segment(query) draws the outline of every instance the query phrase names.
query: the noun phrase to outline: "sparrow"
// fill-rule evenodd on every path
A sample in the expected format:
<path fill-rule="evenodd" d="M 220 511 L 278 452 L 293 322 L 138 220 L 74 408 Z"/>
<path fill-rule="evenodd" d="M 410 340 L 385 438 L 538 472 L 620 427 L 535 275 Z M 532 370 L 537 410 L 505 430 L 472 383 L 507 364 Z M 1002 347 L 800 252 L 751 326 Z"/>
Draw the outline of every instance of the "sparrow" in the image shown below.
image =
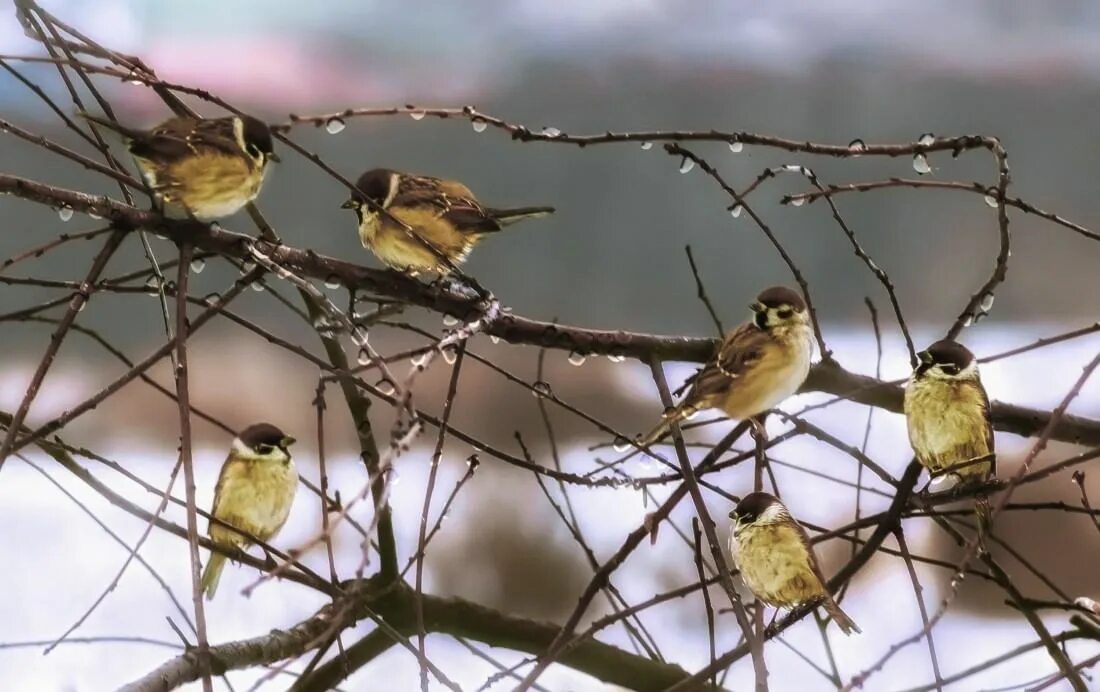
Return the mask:
<path fill-rule="evenodd" d="M 731 330 L 725 337 L 715 356 L 686 383 L 690 388 L 681 403 L 666 413 L 662 422 L 639 442 L 639 446 L 647 446 L 659 440 L 669 429 L 672 423 L 690 418 L 702 409 L 720 408 L 730 418 L 740 420 L 751 419 L 773 408 L 798 390 L 808 375 L 813 348 L 813 338 L 806 304 L 801 295 L 790 288 L 777 286 L 764 290 L 751 305 L 752 319 Z"/>
<path fill-rule="evenodd" d="M 729 515 L 732 522 L 729 549 L 743 581 L 757 599 L 772 606 L 789 609 L 805 604 L 821 604 L 845 634 L 862 631 L 850 617 L 842 611 L 828 591 L 814 552 L 805 531 L 779 499 L 769 493 L 755 492 L 744 497 Z"/>
<path fill-rule="evenodd" d="M 904 407 L 910 443 L 918 461 L 934 475 L 949 474 L 957 477 L 964 485 L 986 481 L 996 473 L 993 430 L 991 423 L 989 398 L 982 384 L 974 356 L 967 348 L 952 340 L 940 340 L 918 354 L 918 364 L 909 378 L 904 397 Z M 989 512 L 988 500 L 983 497 L 976 501 L 980 536 L 988 529 Z"/>
<path fill-rule="evenodd" d="M 496 232 L 518 221 L 545 216 L 555 211 L 549 206 L 502 209 L 483 206 L 462 182 L 377 168 L 367 171 L 356 182 L 357 191 L 341 207 L 356 212 L 360 242 L 388 266 L 413 276 L 421 272 L 449 273 L 455 265 L 461 264 L 483 235 Z"/>
<path fill-rule="evenodd" d="M 231 215 L 256 198 L 264 180 L 269 163 L 280 160 L 273 150 L 272 132 L 264 122 L 247 115 L 205 119 L 182 116 L 172 118 L 147 131 L 130 128 L 100 117 L 82 113 L 83 117 L 120 135 L 127 141 L 128 148 L 146 182 L 164 202 L 181 208 L 189 215 L 199 220 L 208 221 Z"/>
<path fill-rule="evenodd" d="M 221 521 L 245 532 L 248 536 L 212 521 L 207 529 L 211 540 L 225 549 L 245 549 L 251 542 L 251 536 L 266 542 L 277 534 L 287 519 L 297 490 L 298 474 L 288 448 L 295 440 L 273 425 L 266 423 L 257 423 L 246 428 L 234 439 L 217 481 L 211 515 Z M 208 600 L 214 597 L 227 556 L 213 552 L 202 576 L 202 588 Z"/>

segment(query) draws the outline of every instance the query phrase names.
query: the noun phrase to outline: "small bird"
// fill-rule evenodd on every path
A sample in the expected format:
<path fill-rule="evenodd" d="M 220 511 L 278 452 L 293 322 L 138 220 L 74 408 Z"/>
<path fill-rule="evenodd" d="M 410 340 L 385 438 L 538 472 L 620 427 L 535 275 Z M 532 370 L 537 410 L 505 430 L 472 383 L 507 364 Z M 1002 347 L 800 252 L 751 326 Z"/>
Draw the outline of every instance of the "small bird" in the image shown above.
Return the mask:
<path fill-rule="evenodd" d="M 693 417 L 700 409 L 718 408 L 731 418 L 739 420 L 751 419 L 773 408 L 798 390 L 808 375 L 813 349 L 813 339 L 806 304 L 801 295 L 788 287 L 776 286 L 764 290 L 750 306 L 753 313 L 752 319 L 729 331 L 714 358 L 688 381 L 689 391 L 678 406 L 666 413 L 661 423 L 638 443 L 643 447 L 656 442 L 668 431 L 672 423 Z"/>
<path fill-rule="evenodd" d="M 744 497 L 729 515 L 732 521 L 729 549 L 744 582 L 756 598 L 772 606 L 789 609 L 805 604 L 821 604 L 845 634 L 862 631 L 850 617 L 842 611 L 828 591 L 818 563 L 805 531 L 778 498 L 767 493 L 755 492 Z"/>
<path fill-rule="evenodd" d="M 483 206 L 466 185 L 457 181 L 415 175 L 379 168 L 365 172 L 356 183 L 357 191 L 341 207 L 354 210 L 358 218 L 360 242 L 388 266 L 413 276 L 421 272 L 449 273 L 455 265 L 460 264 L 483 235 L 499 231 L 504 227 L 523 220 L 545 216 L 555 211 L 549 206 L 500 209 Z"/>
<path fill-rule="evenodd" d="M 273 425 L 266 423 L 257 423 L 246 428 L 233 440 L 229 454 L 220 471 L 211 514 L 216 518 L 265 542 L 273 538 L 287 520 L 297 489 L 298 474 L 288 448 L 295 440 Z M 211 521 L 208 530 L 211 540 L 221 547 L 243 549 L 251 543 L 251 538 Z M 227 556 L 213 552 L 202 576 L 202 588 L 208 600 L 214 597 Z"/>
<path fill-rule="evenodd" d="M 982 384 L 974 356 L 967 348 L 952 340 L 940 340 L 918 354 L 919 363 L 911 375 L 905 391 L 904 406 L 910 442 L 918 461 L 934 475 L 947 474 L 956 476 L 963 485 L 982 482 L 995 475 L 994 437 L 991 423 L 989 398 Z M 976 502 L 980 536 L 988 530 L 989 513 L 988 500 L 983 497 Z"/>
<path fill-rule="evenodd" d="M 182 208 L 188 215 L 200 220 L 207 221 L 231 215 L 256 198 L 264 180 L 269 162 L 280 160 L 273 150 L 272 132 L 264 122 L 247 115 L 205 119 L 183 116 L 172 118 L 147 131 L 130 128 L 100 117 L 82 113 L 84 118 L 115 132 L 124 138 L 146 182 L 163 201 Z"/>

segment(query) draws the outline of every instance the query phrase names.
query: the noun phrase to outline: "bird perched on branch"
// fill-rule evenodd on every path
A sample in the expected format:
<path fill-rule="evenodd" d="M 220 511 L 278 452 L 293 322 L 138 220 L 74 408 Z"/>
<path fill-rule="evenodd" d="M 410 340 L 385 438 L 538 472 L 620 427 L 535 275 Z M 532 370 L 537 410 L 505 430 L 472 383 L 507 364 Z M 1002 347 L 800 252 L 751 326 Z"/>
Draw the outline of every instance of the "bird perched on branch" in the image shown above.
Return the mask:
<path fill-rule="evenodd" d="M 955 476 L 960 482 L 959 488 L 988 480 L 996 471 L 989 398 L 982 383 L 974 356 L 967 348 L 952 340 L 940 340 L 918 354 L 918 363 L 909 380 L 905 391 L 904 406 L 910 442 L 917 459 L 934 477 Z M 990 512 L 987 498 L 979 497 L 976 504 L 980 537 L 987 533 Z"/>
<path fill-rule="evenodd" d="M 821 604 L 845 634 L 860 633 L 860 628 L 837 604 L 827 589 L 825 581 L 805 531 L 778 498 L 767 493 L 755 492 L 744 497 L 729 515 L 732 522 L 729 549 L 743 581 L 756 598 L 772 606 L 789 609 L 805 604 Z"/>
<path fill-rule="evenodd" d="M 164 202 L 180 207 L 190 216 L 205 221 L 232 215 L 257 197 L 270 162 L 279 160 L 273 149 L 273 135 L 265 123 L 246 115 L 209 119 L 182 116 L 169 119 L 148 131 L 130 128 L 100 117 L 82 113 L 82 117 L 122 135 L 147 183 Z"/>
<path fill-rule="evenodd" d="M 228 526 L 211 521 L 208 531 L 210 538 L 221 547 L 243 549 L 251 543 L 251 537 L 267 542 L 277 534 L 288 517 L 297 490 L 298 474 L 288 449 L 295 440 L 273 425 L 266 423 L 257 423 L 246 428 L 233 440 L 229 454 L 220 471 L 211 515 Z M 208 600 L 214 597 L 227 556 L 213 552 L 202 576 L 202 588 Z M 241 529 L 247 536 L 229 527 Z"/>
<path fill-rule="evenodd" d="M 813 348 L 812 332 L 806 304 L 801 295 L 790 288 L 778 286 L 764 290 L 751 305 L 752 319 L 729 331 L 714 357 L 688 381 L 690 388 L 680 404 L 666 414 L 660 424 L 639 442 L 642 447 L 656 442 L 669 430 L 672 423 L 688 419 L 701 409 L 718 408 L 731 418 L 739 420 L 751 419 L 769 410 L 797 391 L 808 375 Z"/>
<path fill-rule="evenodd" d="M 414 276 L 421 272 L 448 273 L 464 260 L 476 243 L 486 234 L 496 232 L 516 222 L 553 213 L 555 208 L 546 206 L 503 209 L 483 206 L 466 185 L 457 181 L 414 175 L 381 168 L 366 171 L 356 182 L 357 191 L 341 207 L 356 211 L 360 241 L 388 266 Z"/>

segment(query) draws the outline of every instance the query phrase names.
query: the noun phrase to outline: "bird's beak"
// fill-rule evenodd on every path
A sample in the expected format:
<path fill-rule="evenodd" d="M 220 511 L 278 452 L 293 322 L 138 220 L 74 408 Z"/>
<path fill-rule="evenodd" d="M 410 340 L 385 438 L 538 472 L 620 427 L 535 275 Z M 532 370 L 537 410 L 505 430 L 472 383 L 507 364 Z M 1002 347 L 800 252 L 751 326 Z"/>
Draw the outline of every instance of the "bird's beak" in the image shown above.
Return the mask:
<path fill-rule="evenodd" d="M 267 158 L 270 162 L 271 161 L 278 163 L 281 162 L 281 158 L 276 154 L 274 152 L 267 154 Z"/>
<path fill-rule="evenodd" d="M 737 520 L 737 515 L 735 510 L 731 510 L 728 515 L 729 519 L 730 519 L 736 522 Z"/>
<path fill-rule="evenodd" d="M 355 209 L 356 203 L 354 199 L 350 198 L 344 202 L 341 206 L 342 209 Z"/>
<path fill-rule="evenodd" d="M 764 312 L 766 310 L 766 306 L 759 302 L 752 302 L 749 306 L 752 311 L 758 313 Z"/>
<path fill-rule="evenodd" d="M 280 446 L 284 449 L 292 445 L 296 442 L 296 438 L 289 436 L 285 436 L 281 441 Z"/>

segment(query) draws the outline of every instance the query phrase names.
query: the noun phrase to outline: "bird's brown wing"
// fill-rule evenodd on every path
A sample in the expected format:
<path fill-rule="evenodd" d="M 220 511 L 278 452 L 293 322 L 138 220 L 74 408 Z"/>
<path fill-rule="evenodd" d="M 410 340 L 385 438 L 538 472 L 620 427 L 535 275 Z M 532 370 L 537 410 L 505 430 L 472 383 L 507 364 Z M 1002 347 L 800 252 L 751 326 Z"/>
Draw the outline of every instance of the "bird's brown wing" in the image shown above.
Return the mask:
<path fill-rule="evenodd" d="M 771 337 L 751 322 L 746 322 L 731 331 L 724 340 L 714 358 L 691 378 L 691 388 L 682 403 L 681 407 L 692 407 L 716 396 L 722 395 L 732 387 L 736 386 L 737 379 L 759 359 L 766 343 Z"/>
<path fill-rule="evenodd" d="M 180 117 L 167 120 L 143 135 L 134 139 L 130 146 L 130 150 L 134 155 L 151 160 L 166 163 L 171 163 L 187 156 L 194 155 L 201 149 L 211 149 L 235 156 L 242 153 L 235 137 L 233 118 L 201 119 Z"/>
<path fill-rule="evenodd" d="M 397 194 L 390 206 L 431 206 L 437 209 L 441 217 L 447 219 L 461 232 L 474 233 L 483 233 L 501 230 L 500 224 L 490 216 L 466 186 L 456 181 L 449 181 L 427 176 L 406 176 L 402 180 Z"/>
<path fill-rule="evenodd" d="M 994 435 L 991 420 L 991 404 L 987 392 L 979 380 L 978 387 L 983 405 L 984 433 L 985 441 L 989 454 L 993 455 L 990 461 L 990 476 L 995 478 L 997 474 L 997 468 L 994 441 Z"/>
<path fill-rule="evenodd" d="M 215 486 L 214 500 L 211 506 L 211 515 L 218 516 L 219 508 L 222 498 L 222 492 L 230 466 L 233 462 L 233 456 L 228 455 L 220 470 L 218 479 Z"/>

